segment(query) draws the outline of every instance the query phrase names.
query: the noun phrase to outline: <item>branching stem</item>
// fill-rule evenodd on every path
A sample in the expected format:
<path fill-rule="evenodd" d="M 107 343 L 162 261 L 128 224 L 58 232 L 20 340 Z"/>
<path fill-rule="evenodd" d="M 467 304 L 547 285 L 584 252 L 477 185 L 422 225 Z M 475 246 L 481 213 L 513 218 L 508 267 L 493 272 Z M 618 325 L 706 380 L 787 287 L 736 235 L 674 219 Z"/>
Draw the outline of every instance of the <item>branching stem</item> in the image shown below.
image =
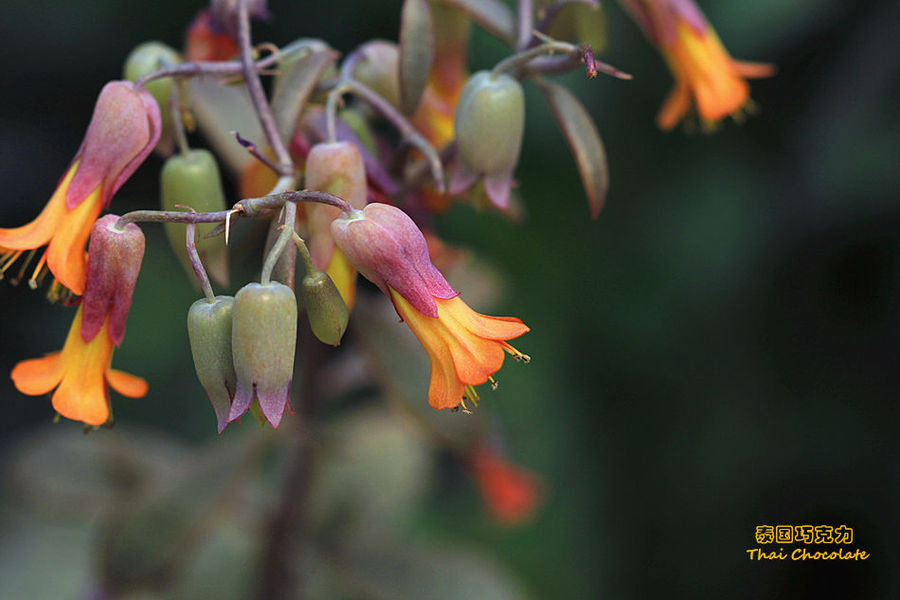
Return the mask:
<path fill-rule="evenodd" d="M 249 6 L 251 0 L 241 0 L 238 6 L 238 38 L 241 63 L 247 89 L 263 130 L 278 162 L 278 173 L 285 176 L 293 174 L 293 164 L 287 148 L 278 131 L 272 111 L 267 99 L 253 59 L 253 49 L 251 44 Z"/>

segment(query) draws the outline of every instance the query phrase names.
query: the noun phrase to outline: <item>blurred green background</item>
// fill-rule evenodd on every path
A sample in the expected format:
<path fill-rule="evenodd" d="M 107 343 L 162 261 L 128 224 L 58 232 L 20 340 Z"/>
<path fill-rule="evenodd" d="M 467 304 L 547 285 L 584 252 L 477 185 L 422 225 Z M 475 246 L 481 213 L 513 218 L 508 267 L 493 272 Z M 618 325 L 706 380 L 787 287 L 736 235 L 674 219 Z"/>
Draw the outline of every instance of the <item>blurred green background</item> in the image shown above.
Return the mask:
<path fill-rule="evenodd" d="M 534 358 L 529 366 L 508 365 L 501 374 L 503 386 L 483 405 L 501 421 L 512 459 L 539 473 L 546 483 L 546 503 L 533 524 L 510 531 L 487 522 L 468 483 L 439 486 L 416 523 L 424 536 L 478 546 L 522 582 L 529 595 L 544 598 L 900 598 L 898 396 L 900 353 L 900 86 L 896 32 L 900 6 L 890 1 L 764 0 L 700 3 L 734 57 L 777 63 L 778 76 L 751 84 L 759 112 L 740 127 L 729 123 L 713 136 L 659 132 L 653 118 L 672 82 L 665 65 L 615 3 L 606 5 L 610 43 L 603 59 L 636 76 L 632 82 L 567 76 L 565 80 L 589 108 L 605 140 L 612 179 L 607 205 L 598 222 L 590 220 L 575 166 L 539 92 L 529 87 L 526 142 L 517 175 L 528 218 L 518 226 L 459 205 L 438 224 L 447 240 L 476 250 L 505 273 L 506 293 L 498 314 L 516 314 L 533 329 L 517 346 Z M 147 3 L 113 0 L 83 2 L 7 0 L 0 5 L 0 54 L 4 67 L 0 108 L 0 224 L 23 224 L 42 206 L 77 148 L 98 90 L 119 75 L 123 58 L 137 42 L 155 38 L 177 46 L 197 4 L 172 0 Z M 183 319 L 195 295 L 166 247 L 161 227 L 148 226 L 148 253 L 117 367 L 147 377 L 151 394 L 141 401 L 113 398 L 118 424 L 163 430 L 189 445 L 214 438 L 213 414 L 192 372 Z M 272 2 L 273 22 L 255 28 L 255 39 L 285 43 L 298 37 L 320 36 L 343 52 L 372 37 L 395 39 L 400 1 Z M 77 577 L 92 559 L 59 549 L 86 543 L 80 532 L 44 539 L 16 498 L 8 498 L 1 529 L 0 570 L 23 591 L 54 573 Z M 747 560 L 757 524 L 845 524 L 855 529 L 854 545 L 872 553 L 865 563 L 760 563 Z M 60 348 L 72 311 L 45 303 L 41 294 L 3 284 L 0 290 L 0 373 L 8 373 L 16 361 Z M 0 451 L 8 453 L 53 416 L 48 400 L 19 395 L 5 376 L 0 381 L 5 417 L 0 424 Z M 115 211 L 154 205 L 159 159 L 153 158 L 116 196 Z M 502 44 L 478 31 L 472 40 L 472 68 L 490 66 L 504 55 Z M 57 469 L 75 458 L 61 452 Z M 79 426 L 66 422 L 54 427 L 70 432 Z"/>

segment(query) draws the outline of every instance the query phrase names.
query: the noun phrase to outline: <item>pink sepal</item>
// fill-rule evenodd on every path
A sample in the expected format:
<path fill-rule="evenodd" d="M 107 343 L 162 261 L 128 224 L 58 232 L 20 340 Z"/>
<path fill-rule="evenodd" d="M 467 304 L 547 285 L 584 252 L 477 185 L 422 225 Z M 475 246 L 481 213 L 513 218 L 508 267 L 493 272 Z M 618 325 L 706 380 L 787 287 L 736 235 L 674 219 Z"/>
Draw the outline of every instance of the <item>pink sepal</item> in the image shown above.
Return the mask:
<path fill-rule="evenodd" d="M 348 217 L 343 216 L 332 223 L 332 231 L 338 246 L 357 270 L 389 295 L 389 287 L 397 292 L 422 314 L 436 318 L 438 314 L 434 297 L 446 299 L 459 295 L 431 263 L 425 239 L 418 227 L 402 210 L 386 204 L 374 203 Z"/>
<path fill-rule="evenodd" d="M 484 185 L 487 196 L 496 207 L 502 210 L 506 210 L 509 206 L 509 197 L 513 182 L 512 172 L 507 172 L 491 175 L 484 176 Z"/>
<path fill-rule="evenodd" d="M 78 162 L 78 167 L 66 193 L 66 204 L 69 209 L 75 208 L 102 184 L 102 204 L 107 207 L 111 198 L 150 153 L 160 137 L 161 127 L 160 111 L 151 94 L 143 89 L 136 89 L 133 83 L 124 81 L 114 81 L 105 85 L 98 98 L 92 118 L 81 146 L 73 162 Z"/>
<path fill-rule="evenodd" d="M 131 304 L 134 287 L 139 273 L 145 245 L 144 236 L 139 227 L 131 222 L 122 231 L 114 228 L 119 216 L 110 214 L 97 220 L 93 226 L 89 245 L 87 275 L 82 304 L 82 321 L 81 336 L 86 343 L 91 341 L 102 328 L 105 321 L 109 318 L 109 335 L 117 347 L 121 344 L 125 331 L 125 324 Z"/>

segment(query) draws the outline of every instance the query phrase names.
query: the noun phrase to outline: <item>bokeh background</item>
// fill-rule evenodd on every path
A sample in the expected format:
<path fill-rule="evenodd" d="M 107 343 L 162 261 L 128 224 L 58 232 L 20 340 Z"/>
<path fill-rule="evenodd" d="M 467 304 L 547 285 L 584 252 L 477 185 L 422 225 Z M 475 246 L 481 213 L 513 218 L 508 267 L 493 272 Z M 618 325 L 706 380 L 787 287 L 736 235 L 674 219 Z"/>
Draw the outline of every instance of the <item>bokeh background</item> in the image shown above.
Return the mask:
<path fill-rule="evenodd" d="M 520 315 L 534 330 L 517 345 L 534 358 L 528 367 L 506 366 L 500 389 L 484 405 L 502 425 L 510 457 L 541 475 L 545 483 L 545 505 L 532 523 L 512 531 L 489 522 L 464 477 L 434 486 L 410 523 L 417 537 L 475 547 L 534 598 L 887 598 L 900 596 L 900 462 L 898 397 L 900 353 L 900 86 L 896 2 L 826 0 L 700 2 L 734 57 L 777 63 L 778 76 L 751 85 L 759 112 L 740 127 L 729 122 L 712 136 L 657 131 L 653 118 L 671 83 L 666 66 L 616 4 L 607 3 L 609 46 L 601 58 L 635 75 L 634 81 L 565 79 L 589 108 L 605 140 L 612 175 L 608 203 L 599 220 L 592 222 L 569 151 L 537 89 L 527 89 L 528 127 L 518 176 L 527 216 L 520 225 L 459 205 L 438 223 L 446 240 L 471 248 L 504 274 L 504 298 L 495 312 Z M 78 146 L 99 87 L 118 76 L 126 53 L 141 40 L 158 39 L 176 46 L 198 5 L 180 0 L 83 2 L 6 0 L 0 6 L 0 191 L 0 223 L 10 227 L 34 217 Z M 5 376 L 0 378 L 3 507 L 0 513 L 0 583 L 7 598 L 81 597 L 90 586 L 98 537 L 95 517 L 72 519 L 51 499 L 24 495 L 8 473 L 24 464 L 35 478 L 67 480 L 105 431 L 81 438 L 77 424 L 62 422 L 45 433 L 52 414 L 48 401 L 19 395 Z M 172 258 L 160 228 L 145 226 L 149 247 L 117 367 L 147 377 L 152 392 L 142 401 L 114 398 L 118 428 L 173 440 L 146 455 L 161 464 L 169 447 L 195 447 L 215 438 L 212 412 L 192 373 L 183 318 L 195 295 Z M 322 37 L 343 52 L 372 37 L 395 38 L 400 1 L 272 2 L 275 21 L 257 26 L 254 37 L 284 43 L 302 36 Z M 45 303 L 41 294 L 3 283 L 0 289 L 0 373 L 8 373 L 16 361 L 59 349 L 72 311 Z M 751 562 L 747 556 L 757 524 L 848 524 L 870 560 L 844 563 Z M 154 157 L 116 197 L 116 211 L 154 205 L 159 161 Z M 473 37 L 472 68 L 490 66 L 504 55 L 503 45 L 479 31 Z M 70 439 L 56 451 L 37 434 Z"/>

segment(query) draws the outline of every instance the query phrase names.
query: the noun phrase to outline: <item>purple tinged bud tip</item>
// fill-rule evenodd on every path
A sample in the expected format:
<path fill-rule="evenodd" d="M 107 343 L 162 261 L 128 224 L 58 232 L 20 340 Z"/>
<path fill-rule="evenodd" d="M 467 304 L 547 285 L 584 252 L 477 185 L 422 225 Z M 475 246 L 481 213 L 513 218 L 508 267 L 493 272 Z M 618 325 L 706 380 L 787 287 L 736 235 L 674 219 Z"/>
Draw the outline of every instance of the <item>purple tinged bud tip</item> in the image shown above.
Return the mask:
<path fill-rule="evenodd" d="M 125 324 L 130 307 L 135 284 L 139 273 L 145 245 L 144 235 L 136 224 L 130 223 L 123 229 L 116 229 L 117 215 L 109 214 L 97 220 L 92 229 L 88 253 L 87 275 L 82 304 L 82 324 L 81 335 L 85 342 L 90 342 L 103 327 L 104 322 L 109 319 L 109 335 L 117 347 L 121 344 L 125 331 Z"/>

